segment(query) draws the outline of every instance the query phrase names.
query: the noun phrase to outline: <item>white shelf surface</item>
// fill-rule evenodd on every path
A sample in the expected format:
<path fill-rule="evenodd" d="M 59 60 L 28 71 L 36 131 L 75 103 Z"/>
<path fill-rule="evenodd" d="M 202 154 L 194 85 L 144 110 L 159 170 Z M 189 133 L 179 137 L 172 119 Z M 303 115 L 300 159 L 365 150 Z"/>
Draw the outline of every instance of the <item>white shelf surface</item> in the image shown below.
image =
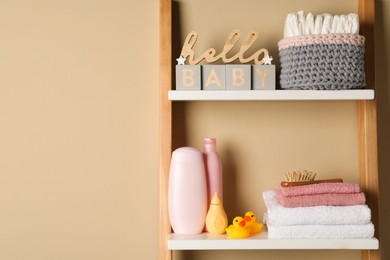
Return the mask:
<path fill-rule="evenodd" d="M 188 235 L 170 234 L 168 242 L 168 249 L 173 250 L 271 250 L 276 249 L 280 250 L 287 249 L 299 249 L 303 250 L 308 249 L 336 249 L 359 250 L 375 250 L 379 248 L 379 243 L 376 238 L 354 239 L 268 239 L 268 235 L 266 231 L 262 231 L 261 234 L 257 234 L 245 239 L 232 239 L 226 236 L 228 235 L 213 236 L 208 233 L 204 233 L 197 235 Z"/>
<path fill-rule="evenodd" d="M 258 100 L 269 101 L 292 101 L 315 100 L 372 100 L 376 97 L 373 89 L 360 89 L 358 90 L 213 90 L 215 91 L 207 90 L 173 90 L 169 91 L 168 96 L 169 100 L 174 101 L 254 101 Z"/>

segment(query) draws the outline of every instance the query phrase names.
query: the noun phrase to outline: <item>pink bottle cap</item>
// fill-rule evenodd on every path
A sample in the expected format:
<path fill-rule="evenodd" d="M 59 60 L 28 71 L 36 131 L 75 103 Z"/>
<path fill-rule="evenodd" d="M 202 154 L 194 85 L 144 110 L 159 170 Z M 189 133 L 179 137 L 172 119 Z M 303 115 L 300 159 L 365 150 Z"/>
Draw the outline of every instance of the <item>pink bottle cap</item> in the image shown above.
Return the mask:
<path fill-rule="evenodd" d="M 207 143 L 213 144 L 216 143 L 216 138 L 204 138 L 204 142 Z"/>

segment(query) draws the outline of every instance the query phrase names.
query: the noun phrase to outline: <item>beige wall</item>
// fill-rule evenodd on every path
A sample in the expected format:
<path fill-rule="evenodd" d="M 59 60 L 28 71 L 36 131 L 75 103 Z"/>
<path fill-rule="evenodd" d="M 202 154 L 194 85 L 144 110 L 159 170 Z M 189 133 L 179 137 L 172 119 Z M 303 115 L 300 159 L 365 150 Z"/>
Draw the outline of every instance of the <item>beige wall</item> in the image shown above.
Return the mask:
<path fill-rule="evenodd" d="M 113 259 L 157 259 L 158 251 L 158 45 L 158 4 L 157 0 L 143 1 L 65 1 L 49 0 L 25 1 L 1 0 L 0 5 L 0 260 L 24 259 L 28 260 Z"/>
<path fill-rule="evenodd" d="M 0 259 L 50 260 L 55 259 L 157 259 L 158 251 L 158 6 L 158 0 L 136 1 L 99 1 L 1 0 L 0 5 Z M 301 103 L 297 102 L 269 103 L 175 103 L 174 146 L 189 145 L 199 147 L 203 136 L 217 136 L 225 170 L 225 204 L 230 218 L 249 208 L 262 212 L 264 208 L 261 198 L 261 190 L 273 188 L 283 172 L 305 166 L 319 171 L 326 177 L 341 173 L 348 181 L 356 181 L 356 135 L 353 131 L 356 125 L 355 104 L 348 102 Z M 179 7 L 183 18 L 180 24 L 175 20 L 175 31 L 180 33 L 176 43 L 192 28 L 200 31 L 199 48 L 222 45 L 227 34 L 239 24 L 243 33 L 254 28 L 260 30 L 259 46 L 268 47 L 275 59 L 277 55 L 276 41 L 281 37 L 280 24 L 287 12 L 295 11 L 301 0 L 292 8 L 286 0 L 249 10 L 251 14 L 237 14 L 221 0 L 212 2 L 222 7 L 218 15 L 207 9 L 200 8 L 199 1 L 182 1 Z M 390 151 L 388 132 L 390 128 L 389 90 L 390 78 L 387 72 L 390 55 L 384 48 L 390 43 L 390 4 L 388 0 L 379 1 L 378 19 L 377 60 L 379 88 L 378 97 L 379 140 L 382 199 L 382 227 L 389 226 L 383 219 L 388 219 L 389 203 L 385 201 L 390 180 L 386 174 L 390 167 L 387 157 Z M 247 251 L 175 252 L 176 259 L 281 259 L 287 256 L 291 259 L 360 259 L 357 251 Z M 356 0 L 342 1 L 331 0 L 334 4 L 330 12 L 345 12 L 356 8 Z M 316 12 L 324 10 L 327 1 L 306 2 L 305 9 Z M 202 12 L 207 17 L 214 17 L 211 23 L 201 23 L 199 17 Z M 382 244 L 390 240 L 389 233 L 381 230 Z M 257 1 L 245 1 L 246 6 L 256 5 Z M 287 121 L 290 131 L 283 131 Z M 384 248 L 383 253 L 388 257 L 389 251 Z M 202 43 L 206 38 L 213 42 Z M 255 20 L 263 21 L 253 26 Z"/>

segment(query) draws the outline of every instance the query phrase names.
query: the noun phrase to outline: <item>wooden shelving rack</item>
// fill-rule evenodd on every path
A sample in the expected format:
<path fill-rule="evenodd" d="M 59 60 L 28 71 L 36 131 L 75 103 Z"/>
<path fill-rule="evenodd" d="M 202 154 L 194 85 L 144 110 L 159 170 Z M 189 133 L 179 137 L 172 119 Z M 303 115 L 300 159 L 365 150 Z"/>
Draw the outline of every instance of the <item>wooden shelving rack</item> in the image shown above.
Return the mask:
<path fill-rule="evenodd" d="M 378 249 L 378 241 L 376 238 L 354 239 L 268 239 L 268 231 L 262 231 L 261 233 L 250 237 L 248 239 L 240 240 L 229 239 L 226 235 L 214 236 L 204 233 L 197 235 L 186 235 L 170 234 L 168 242 L 168 248 L 171 250 L 264 250 L 277 249 L 281 250 L 294 249 L 328 249 L 371 250 Z"/>
<path fill-rule="evenodd" d="M 281 91 L 249 93 L 243 92 L 230 93 L 232 92 L 217 93 L 199 92 L 195 93 L 183 91 L 179 93 L 172 90 L 172 5 L 171 0 L 160 0 L 160 170 L 159 174 L 160 182 L 160 197 L 159 260 L 168 260 L 172 258 L 171 250 L 208 250 L 239 249 L 243 250 L 254 249 L 353 249 L 362 250 L 362 260 L 380 260 L 379 240 L 375 238 L 371 239 L 334 239 L 304 240 L 300 239 L 286 240 L 276 240 L 268 239 L 266 232 L 247 240 L 240 241 L 228 239 L 224 236 L 212 238 L 206 234 L 191 236 L 182 236 L 171 233 L 171 228 L 168 216 L 168 181 L 170 161 L 172 149 L 172 101 L 230 100 L 245 101 L 245 100 L 274 101 L 299 100 L 356 100 L 358 108 L 359 182 L 367 198 L 367 203 L 372 211 L 372 220 L 376 229 L 375 237 L 379 238 L 379 220 L 377 144 L 376 103 L 374 95 L 375 88 L 374 33 L 375 11 L 375 0 L 358 0 L 358 11 L 360 19 L 360 33 L 366 37 L 365 61 L 366 81 L 370 89 L 347 92 L 343 91 L 327 91 L 323 92 L 313 91 Z"/>
<path fill-rule="evenodd" d="M 374 90 L 368 89 L 363 89 L 361 90 L 341 90 L 337 91 L 327 90 L 316 91 L 310 90 L 261 90 L 257 91 L 255 90 L 209 91 L 205 90 L 199 91 L 177 91 L 173 90 L 168 92 L 168 99 L 172 101 L 306 101 L 322 101 L 369 100 L 374 100 Z"/>

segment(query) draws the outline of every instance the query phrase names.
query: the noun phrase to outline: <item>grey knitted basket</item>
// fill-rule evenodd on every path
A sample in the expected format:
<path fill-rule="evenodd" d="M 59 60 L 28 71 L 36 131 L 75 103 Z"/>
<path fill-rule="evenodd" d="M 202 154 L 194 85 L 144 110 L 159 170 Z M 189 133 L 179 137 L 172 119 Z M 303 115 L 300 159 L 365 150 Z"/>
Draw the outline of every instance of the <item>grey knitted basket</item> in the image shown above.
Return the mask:
<path fill-rule="evenodd" d="M 353 34 L 327 34 L 325 35 L 311 35 L 285 38 L 278 42 L 279 47 L 281 67 L 280 84 L 282 89 L 299 89 L 322 90 L 360 89 L 365 87 L 364 58 L 364 36 Z"/>

